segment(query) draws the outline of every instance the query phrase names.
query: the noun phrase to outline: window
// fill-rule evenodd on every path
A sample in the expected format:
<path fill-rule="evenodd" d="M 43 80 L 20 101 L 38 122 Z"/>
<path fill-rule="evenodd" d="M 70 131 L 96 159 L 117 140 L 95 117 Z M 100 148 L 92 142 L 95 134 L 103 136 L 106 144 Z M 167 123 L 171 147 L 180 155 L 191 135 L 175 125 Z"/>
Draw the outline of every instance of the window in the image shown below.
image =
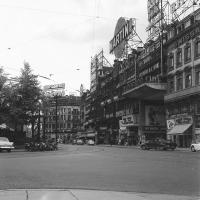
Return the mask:
<path fill-rule="evenodd" d="M 177 75 L 177 82 L 176 80 L 177 84 L 176 87 L 177 91 L 184 89 L 183 88 L 183 75 L 184 74 L 180 73 L 178 74 Z"/>
<path fill-rule="evenodd" d="M 196 73 L 195 77 L 196 81 L 196 85 L 200 85 L 200 67 L 197 71 L 196 69 Z"/>
<path fill-rule="evenodd" d="M 174 91 L 174 77 L 170 77 L 168 80 L 168 92 L 170 93 Z"/>
<path fill-rule="evenodd" d="M 172 53 L 170 53 L 168 59 L 168 71 L 172 71 L 174 68 L 174 54 Z"/>
<path fill-rule="evenodd" d="M 71 115 L 68 115 L 68 120 L 71 120 Z"/>
<path fill-rule="evenodd" d="M 200 114 L 200 101 L 197 101 L 196 108 L 196 114 Z"/>
<path fill-rule="evenodd" d="M 187 73 L 185 77 L 185 88 L 188 88 L 192 86 L 192 79 L 191 72 L 189 73 Z"/>
<path fill-rule="evenodd" d="M 197 38 L 194 44 L 194 54 L 195 58 L 200 57 L 200 38 Z"/>
<path fill-rule="evenodd" d="M 182 65 L 182 49 L 178 49 L 177 52 L 177 56 L 176 54 L 177 58 L 176 61 L 178 62 L 176 63 L 178 68 L 179 67 Z"/>
<path fill-rule="evenodd" d="M 184 61 L 185 63 L 189 61 L 191 61 L 191 46 L 189 42 L 188 45 L 187 43 L 184 49 Z"/>

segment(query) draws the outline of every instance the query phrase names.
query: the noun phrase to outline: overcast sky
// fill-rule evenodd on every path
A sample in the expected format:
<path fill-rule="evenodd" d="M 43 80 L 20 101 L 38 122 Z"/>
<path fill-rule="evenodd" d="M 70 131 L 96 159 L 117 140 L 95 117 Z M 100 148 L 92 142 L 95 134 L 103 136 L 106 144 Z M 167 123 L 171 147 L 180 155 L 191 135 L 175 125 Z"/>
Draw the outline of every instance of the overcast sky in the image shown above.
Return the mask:
<path fill-rule="evenodd" d="M 55 74 L 51 77 L 57 83 L 66 83 L 66 90 L 73 92 L 79 89 L 82 82 L 88 90 L 90 86 L 90 59 L 102 49 L 105 51 L 105 57 L 113 64 L 113 57 L 109 53 L 109 42 L 113 37 L 115 26 L 119 17 L 132 17 L 137 19 L 137 32 L 144 42 L 147 36 L 145 29 L 147 25 L 147 0 L 0 0 L 0 66 L 4 66 L 5 72 L 9 73 L 13 76 L 18 74 L 23 65 L 24 60 L 30 64 L 35 74 L 46 76 L 50 74 Z M 55 82 L 40 78 L 41 85 L 52 84 Z"/>

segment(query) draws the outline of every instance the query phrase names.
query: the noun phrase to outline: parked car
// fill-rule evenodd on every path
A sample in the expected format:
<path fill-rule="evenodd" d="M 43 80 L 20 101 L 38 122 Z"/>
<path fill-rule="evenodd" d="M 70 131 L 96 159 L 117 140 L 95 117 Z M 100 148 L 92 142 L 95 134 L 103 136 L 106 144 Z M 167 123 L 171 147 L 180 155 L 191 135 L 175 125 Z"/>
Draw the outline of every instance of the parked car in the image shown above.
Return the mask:
<path fill-rule="evenodd" d="M 79 139 L 76 141 L 77 146 L 78 145 L 83 145 L 84 144 L 83 140 Z"/>
<path fill-rule="evenodd" d="M 77 140 L 75 139 L 72 140 L 72 145 L 76 144 Z"/>
<path fill-rule="evenodd" d="M 87 141 L 87 144 L 90 145 L 94 145 L 95 144 L 94 140 L 91 139 Z"/>
<path fill-rule="evenodd" d="M 192 143 L 190 147 L 192 152 L 200 151 L 200 142 L 196 142 Z"/>
<path fill-rule="evenodd" d="M 173 142 L 169 140 L 159 139 L 152 139 L 154 140 L 149 140 L 142 144 L 141 143 L 141 147 L 140 145 L 141 149 L 146 150 L 152 149 L 156 149 L 169 150 L 169 149 L 174 150 L 176 147 L 177 146 L 176 143 Z"/>
<path fill-rule="evenodd" d="M 14 148 L 13 142 L 11 142 L 7 139 L 9 138 L 4 137 L 0 137 L 0 151 L 5 150 L 8 152 L 11 152 L 12 148 L 13 150 Z"/>

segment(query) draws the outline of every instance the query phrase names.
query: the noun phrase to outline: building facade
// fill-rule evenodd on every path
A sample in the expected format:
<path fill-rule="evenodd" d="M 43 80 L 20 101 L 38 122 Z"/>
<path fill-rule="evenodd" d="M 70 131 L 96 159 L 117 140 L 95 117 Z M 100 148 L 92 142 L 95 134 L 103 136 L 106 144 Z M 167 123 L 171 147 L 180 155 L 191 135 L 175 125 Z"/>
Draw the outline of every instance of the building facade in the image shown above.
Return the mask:
<path fill-rule="evenodd" d="M 86 123 L 91 126 L 97 131 L 100 141 L 106 143 L 110 143 L 135 145 L 147 140 L 159 137 L 175 141 L 179 147 L 187 147 L 191 144 L 192 140 L 200 139 L 200 57 L 200 9 L 198 9 L 180 21 L 177 21 L 167 26 L 166 29 L 153 40 L 149 40 L 142 48 L 134 49 L 123 59 L 115 60 L 112 68 L 97 80 L 95 88 L 95 93 L 91 92 L 87 95 L 90 97 L 88 113 L 89 118 Z"/>
<path fill-rule="evenodd" d="M 168 70 L 167 74 L 168 80 L 168 86 L 167 93 L 165 96 L 165 102 L 167 113 L 167 128 L 168 126 L 167 136 L 178 144 L 178 146 L 185 147 L 190 146 L 192 140 L 197 140 L 200 136 L 200 77 L 200 8 L 194 12 L 181 21 L 175 24 L 173 24 L 169 27 L 168 34 L 167 48 L 168 54 Z"/>
<path fill-rule="evenodd" d="M 45 122 L 44 120 L 45 128 L 45 132 L 47 137 L 55 137 L 55 133 L 57 132 L 58 136 L 58 138 L 63 138 L 64 136 L 69 139 L 72 135 L 73 134 L 75 134 L 80 130 L 81 126 L 81 121 L 80 110 L 81 100 L 79 96 L 74 96 L 70 95 L 72 96 L 53 97 L 49 99 L 48 104 L 45 108 L 44 116 Z M 57 116 L 56 113 L 56 100 L 57 102 Z"/>

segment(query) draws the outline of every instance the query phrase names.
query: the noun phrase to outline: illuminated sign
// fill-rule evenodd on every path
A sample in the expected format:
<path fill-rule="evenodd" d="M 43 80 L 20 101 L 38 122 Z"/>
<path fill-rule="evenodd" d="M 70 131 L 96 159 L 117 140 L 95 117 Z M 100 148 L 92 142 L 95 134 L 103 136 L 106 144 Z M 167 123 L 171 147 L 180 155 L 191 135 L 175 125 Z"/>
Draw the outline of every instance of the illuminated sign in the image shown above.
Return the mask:
<path fill-rule="evenodd" d="M 112 40 L 110 42 L 110 53 L 114 52 L 114 53 L 117 59 L 121 57 L 124 50 L 126 44 L 126 40 L 127 38 L 132 32 L 135 27 L 135 24 L 133 19 L 126 20 L 125 18 L 121 17 L 119 19 L 115 28 L 114 36 Z"/>

